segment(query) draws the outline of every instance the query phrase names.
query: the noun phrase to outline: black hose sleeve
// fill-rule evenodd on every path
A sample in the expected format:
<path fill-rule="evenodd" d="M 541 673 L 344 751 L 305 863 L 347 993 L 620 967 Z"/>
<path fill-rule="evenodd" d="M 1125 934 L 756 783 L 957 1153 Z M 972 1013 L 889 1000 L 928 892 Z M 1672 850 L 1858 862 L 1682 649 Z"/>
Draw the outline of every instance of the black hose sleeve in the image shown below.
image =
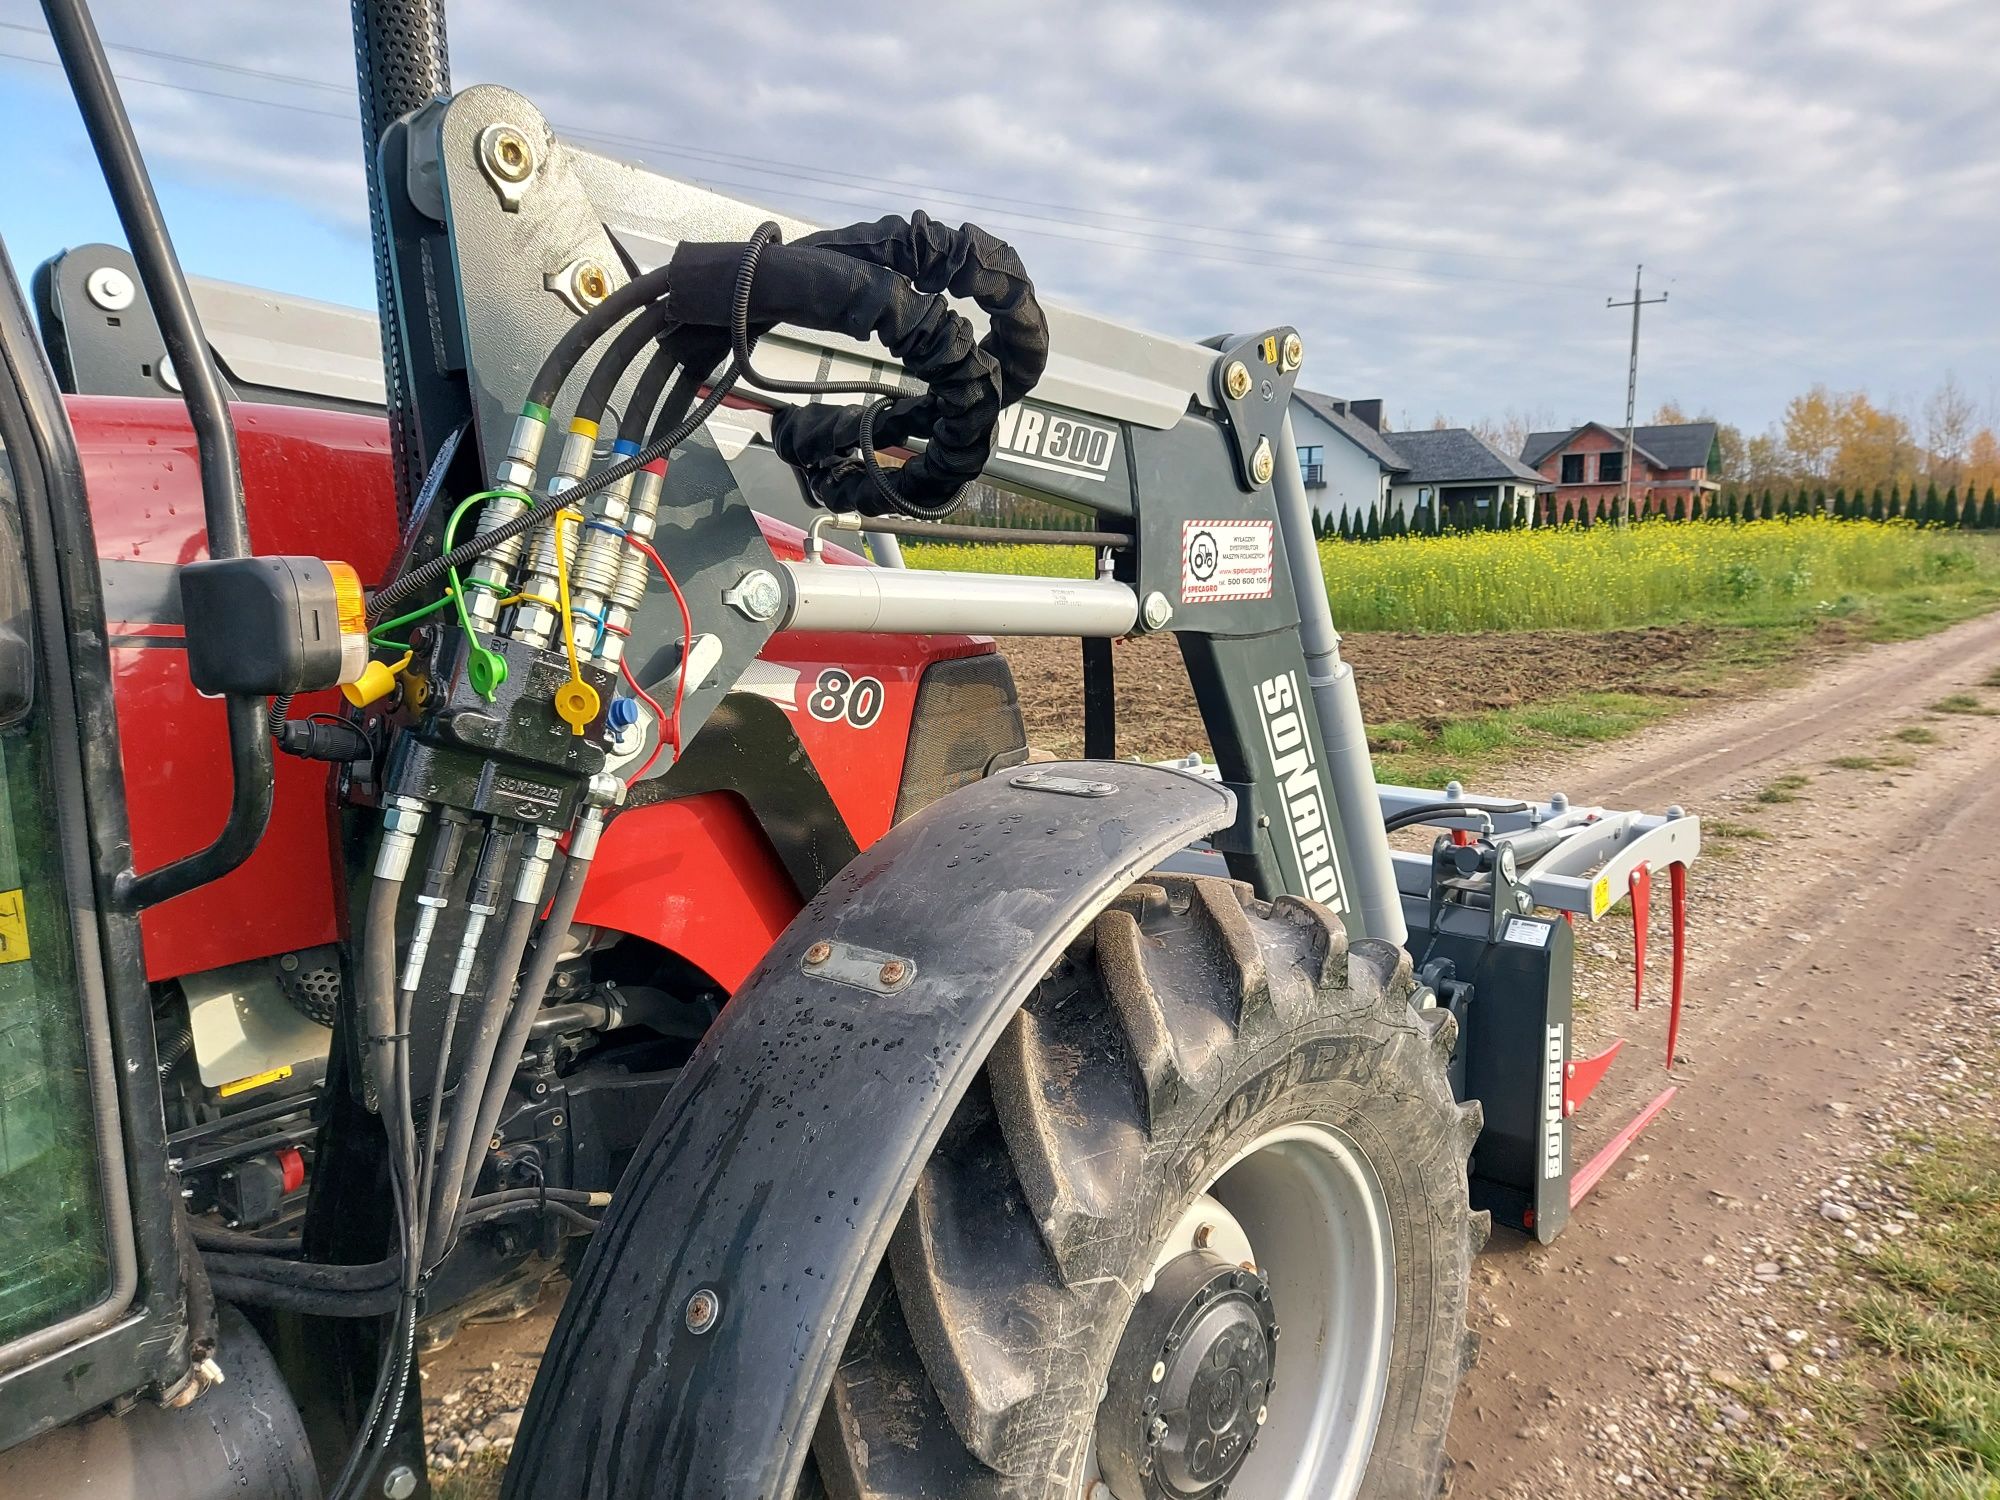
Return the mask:
<path fill-rule="evenodd" d="M 189 1218 L 189 1227 L 194 1243 L 204 1251 L 222 1251 L 264 1256 L 268 1258 L 297 1256 L 301 1250 L 301 1242 L 298 1236 L 267 1237 L 243 1231 L 225 1229 L 200 1219 Z"/>
<path fill-rule="evenodd" d="M 375 1318 L 396 1311 L 402 1295 L 395 1284 L 355 1291 L 325 1291 L 288 1286 L 275 1282 L 217 1273 L 209 1278 L 216 1298 L 239 1305 L 264 1307 L 324 1317 Z"/>
<path fill-rule="evenodd" d="M 264 1281 L 307 1290 L 324 1291 L 372 1290 L 398 1283 L 403 1263 L 400 1254 L 374 1263 L 344 1264 L 309 1262 L 275 1256 L 250 1255 L 224 1252 L 204 1252 L 203 1259 L 211 1274 L 235 1279 Z"/>
<path fill-rule="evenodd" d="M 898 274 L 834 250 L 773 244 L 762 249 L 744 313 L 749 327 L 760 334 L 779 322 L 829 330 L 857 339 L 879 339 L 928 392 L 894 402 L 875 422 L 876 435 L 887 445 L 921 437 L 928 446 L 895 474 L 894 489 L 918 514 L 931 514 L 950 504 L 991 458 L 1002 397 L 997 363 L 975 341 L 971 326 L 939 296 L 919 291 Z M 885 497 L 853 460 L 865 408 L 822 404 L 785 408 L 772 418 L 772 442 L 781 457 L 809 473 L 818 501 L 832 509 L 885 513 Z M 677 322 L 728 328 L 737 317 L 737 277 L 745 245 L 683 242 L 668 265 L 674 273 L 668 301 Z"/>
<path fill-rule="evenodd" d="M 1015 404 L 1034 389 L 1046 368 L 1050 345 L 1047 321 L 1021 259 L 1012 246 L 970 223 L 951 230 L 918 209 L 907 220 L 891 214 L 871 223 L 814 232 L 795 242 L 802 247 L 826 248 L 898 272 L 924 293 L 944 292 L 973 301 L 990 316 L 989 334 L 979 344 L 1000 367 L 1002 406 Z"/>

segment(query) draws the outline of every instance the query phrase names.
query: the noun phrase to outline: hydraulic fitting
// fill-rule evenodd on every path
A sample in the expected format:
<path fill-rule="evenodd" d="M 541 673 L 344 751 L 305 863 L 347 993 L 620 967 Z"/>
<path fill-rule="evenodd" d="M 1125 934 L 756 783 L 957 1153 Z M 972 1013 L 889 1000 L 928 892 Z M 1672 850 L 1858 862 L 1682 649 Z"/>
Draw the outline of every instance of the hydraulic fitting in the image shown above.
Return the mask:
<path fill-rule="evenodd" d="M 406 877 L 416 842 L 425 820 L 426 804 L 414 798 L 398 796 L 393 798 L 384 813 L 384 828 L 374 872 L 377 879 L 400 881 Z"/>

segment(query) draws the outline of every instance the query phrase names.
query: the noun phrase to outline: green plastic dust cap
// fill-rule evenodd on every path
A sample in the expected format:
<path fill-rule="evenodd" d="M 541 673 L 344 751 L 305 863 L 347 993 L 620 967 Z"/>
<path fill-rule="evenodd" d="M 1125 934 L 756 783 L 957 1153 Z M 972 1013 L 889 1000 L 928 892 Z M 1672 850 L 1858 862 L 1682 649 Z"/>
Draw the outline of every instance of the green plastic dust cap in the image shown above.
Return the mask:
<path fill-rule="evenodd" d="M 467 667 L 468 678 L 477 693 L 490 701 L 509 675 L 508 661 L 504 656 L 476 645 L 472 648 Z"/>

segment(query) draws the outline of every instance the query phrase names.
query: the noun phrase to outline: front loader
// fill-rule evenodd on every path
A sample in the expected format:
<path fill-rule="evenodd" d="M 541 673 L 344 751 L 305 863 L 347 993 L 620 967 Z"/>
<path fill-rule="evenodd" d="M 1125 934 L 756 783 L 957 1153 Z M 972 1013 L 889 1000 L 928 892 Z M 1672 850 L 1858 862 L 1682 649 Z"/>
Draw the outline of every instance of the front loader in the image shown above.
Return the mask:
<path fill-rule="evenodd" d="M 47 0 L 46 14 L 130 242 L 130 260 L 62 257 L 0 290 L 6 548 L 0 548 L 0 889 L 0 1494 L 406 1496 L 426 1492 L 418 1351 L 571 1283 L 504 1480 L 508 1496 L 1114 1499 L 1433 1496 L 1463 1357 L 1469 1265 L 1492 1219 L 1547 1240 L 1670 1090 L 1585 1167 L 1571 1161 L 1571 1118 L 1611 1059 L 1570 1056 L 1571 924 L 1671 879 L 1678 1021 L 1685 870 L 1699 852 L 1698 820 L 1377 785 L 1326 594 L 1286 412 L 1305 348 L 1288 326 L 1188 344 L 1043 304 L 1010 246 L 917 214 L 822 230 L 575 147 L 507 88 L 450 89 L 438 6 L 356 0 L 357 52 L 381 305 L 382 381 L 318 379 L 306 329 L 353 325 L 299 310 L 248 337 L 203 311 L 258 304 L 182 277 L 100 44 L 80 0 Z M 898 567 L 900 539 L 993 537 L 948 519 L 973 480 L 1089 514 L 1087 579 L 937 573 Z M 1161 631 L 1179 644 L 1215 759 L 1155 766 L 1117 759 L 1114 642 Z M 995 636 L 1080 641 L 1084 759 L 1035 758 Z"/>

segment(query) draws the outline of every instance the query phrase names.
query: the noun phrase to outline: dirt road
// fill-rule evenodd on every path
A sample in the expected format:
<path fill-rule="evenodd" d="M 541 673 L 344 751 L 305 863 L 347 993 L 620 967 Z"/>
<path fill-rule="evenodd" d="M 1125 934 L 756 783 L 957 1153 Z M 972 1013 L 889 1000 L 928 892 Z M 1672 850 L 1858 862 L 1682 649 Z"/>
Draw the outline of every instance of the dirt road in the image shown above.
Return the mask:
<path fill-rule="evenodd" d="M 1931 1065 L 1936 1035 L 1990 1026 L 1990 1016 L 1967 1013 L 1952 981 L 2000 936 L 2000 717 L 1963 710 L 1999 705 L 2000 616 L 1922 640 L 1863 651 L 1773 697 L 1724 705 L 1547 771 L 1546 788 L 1634 807 L 1680 802 L 1737 837 L 1713 840 L 1692 884 L 1693 936 L 1678 1099 L 1548 1250 L 1500 1235 L 1474 1272 L 1481 1359 L 1461 1397 L 1451 1437 L 1455 1498 L 1695 1493 L 1729 1424 L 1711 1417 L 1718 1381 L 1766 1381 L 1787 1363 L 1782 1332 L 1801 1319 L 1798 1268 L 1828 1185 L 1886 1129 L 1879 1106 L 1906 1091 L 1897 1074 Z M 1633 1041 L 1582 1119 L 1580 1160 L 1662 1084 L 1664 968 L 1652 967 L 1648 1012 L 1632 1016 L 1627 929 L 1615 964 L 1591 936 L 1580 1047 L 1626 1032 Z M 1961 712 L 1929 711 L 1955 693 Z"/>
<path fill-rule="evenodd" d="M 1718 1381 L 1768 1382 L 1772 1357 L 1838 1359 L 1838 1348 L 1786 1345 L 1781 1329 L 1816 1327 L 1801 1266 L 1823 1193 L 1896 1124 L 1879 1103 L 1908 1096 L 1911 1072 L 1934 1067 L 1939 1034 L 2000 1021 L 2000 1013 L 1966 1014 L 1950 981 L 1965 961 L 2000 944 L 2000 716 L 1929 711 L 1955 692 L 1999 710 L 2000 628 L 1998 615 L 1919 641 L 1849 653 L 1754 701 L 1726 700 L 1599 751 L 1511 771 L 1483 791 L 1546 792 L 1651 809 L 1678 802 L 1705 817 L 1711 838 L 1691 883 L 1692 950 L 1678 1098 L 1548 1250 L 1502 1233 L 1476 1266 L 1474 1326 L 1484 1343 L 1451 1431 L 1454 1499 L 1698 1494 L 1715 1444 L 1731 1434 L 1711 1417 Z M 1578 1121 L 1580 1161 L 1662 1085 L 1666 932 L 1655 930 L 1647 1011 L 1630 1012 L 1630 925 L 1613 921 L 1580 936 L 1578 1051 L 1629 1034 L 1627 1052 Z M 508 1444 L 554 1309 L 547 1304 L 524 1323 L 472 1330 L 427 1363 L 426 1421 L 449 1461 Z"/>

